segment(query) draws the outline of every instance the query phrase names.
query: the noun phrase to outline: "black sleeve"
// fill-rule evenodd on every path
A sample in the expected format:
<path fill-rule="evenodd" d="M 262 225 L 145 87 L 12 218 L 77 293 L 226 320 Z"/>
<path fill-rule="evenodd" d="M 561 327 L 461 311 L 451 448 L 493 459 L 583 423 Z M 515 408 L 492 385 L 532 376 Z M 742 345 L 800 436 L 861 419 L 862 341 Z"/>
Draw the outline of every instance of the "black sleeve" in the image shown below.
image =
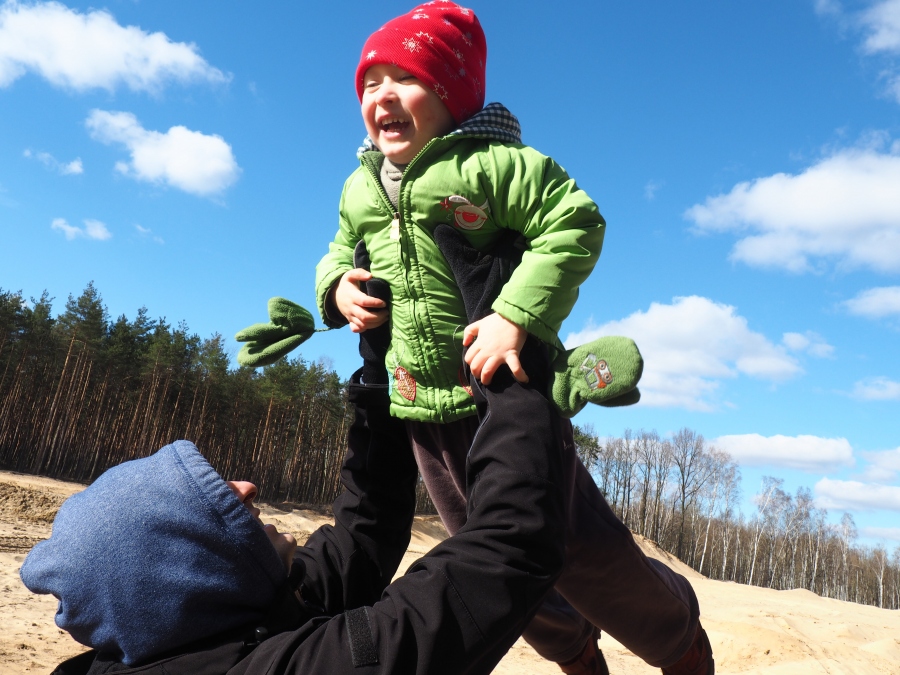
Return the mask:
<path fill-rule="evenodd" d="M 403 422 L 390 416 L 387 387 L 367 387 L 361 384 L 358 370 L 351 380 L 349 395 L 355 410 L 355 417 L 348 434 L 348 446 L 341 473 L 344 490 L 334 503 L 335 526 L 322 526 L 295 555 L 306 565 L 306 577 L 303 583 L 304 600 L 322 609 L 324 614 L 332 615 L 376 601 L 395 573 L 409 544 L 415 505 L 416 465 Z"/>
<path fill-rule="evenodd" d="M 357 600 L 386 580 L 387 565 L 395 565 L 399 551 L 379 547 L 372 537 L 387 536 L 399 550 L 408 533 L 408 518 L 395 507 L 411 504 L 412 484 L 397 503 L 389 493 L 398 485 L 380 482 L 381 468 L 406 461 L 391 454 L 379 461 L 375 460 L 399 445 L 390 423 L 383 434 L 370 407 L 370 424 L 355 425 L 348 460 L 349 475 L 375 482 L 354 481 L 337 507 L 338 523 L 333 530 L 321 530 L 315 546 L 306 552 L 311 565 L 332 565 L 335 580 L 326 579 L 328 570 L 319 566 L 315 579 L 333 611 L 345 608 L 341 613 L 309 622 L 301 629 L 276 636 L 265 642 L 228 675 L 488 675 L 518 637 L 563 568 L 565 546 L 564 453 L 556 430 L 562 422 L 545 396 L 547 381 L 541 382 L 539 366 L 527 359 L 537 341 L 532 339 L 521 354 L 532 380 L 524 385 L 515 381 L 508 369 L 501 369 L 488 387 L 472 380 L 476 403 L 482 412 L 481 425 L 470 450 L 467 465 L 468 522 L 457 532 L 415 563 L 370 606 L 352 608 L 344 596 Z M 341 557 L 346 551 L 367 563 L 367 586 L 357 579 L 347 584 L 357 562 Z M 389 520 L 382 521 L 370 508 L 391 503 Z M 355 471 L 356 462 L 378 470 Z M 389 474 L 396 481 L 400 467 Z M 367 463 L 361 453 L 370 452 Z M 400 425 L 399 440 L 405 439 Z"/>

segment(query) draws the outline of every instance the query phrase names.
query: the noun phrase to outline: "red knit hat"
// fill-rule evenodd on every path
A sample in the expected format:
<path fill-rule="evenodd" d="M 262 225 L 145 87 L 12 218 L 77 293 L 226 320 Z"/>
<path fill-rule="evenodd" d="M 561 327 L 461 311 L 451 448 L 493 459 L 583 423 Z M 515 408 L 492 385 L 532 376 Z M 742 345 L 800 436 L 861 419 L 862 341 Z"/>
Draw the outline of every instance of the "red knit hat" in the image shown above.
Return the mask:
<path fill-rule="evenodd" d="M 356 74 L 356 90 L 361 101 L 364 88 L 364 76 L 369 67 L 378 64 L 393 64 L 415 76 L 433 90 L 445 104 L 458 125 L 482 109 L 484 104 L 485 68 L 487 49 L 483 30 L 473 11 L 446 0 L 435 0 L 420 5 L 408 13 L 391 20 L 370 36 L 364 45 Z"/>

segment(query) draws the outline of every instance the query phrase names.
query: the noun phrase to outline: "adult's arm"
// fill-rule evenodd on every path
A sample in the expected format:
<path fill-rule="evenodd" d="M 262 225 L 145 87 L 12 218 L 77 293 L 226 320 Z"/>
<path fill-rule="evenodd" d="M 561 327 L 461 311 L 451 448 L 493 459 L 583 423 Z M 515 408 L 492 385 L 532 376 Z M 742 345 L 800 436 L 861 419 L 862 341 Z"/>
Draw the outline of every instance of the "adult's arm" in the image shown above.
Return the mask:
<path fill-rule="evenodd" d="M 335 526 L 320 527 L 294 555 L 306 564 L 306 577 L 303 583 L 304 597 L 324 610 L 329 616 L 376 601 L 393 577 L 409 544 L 414 511 L 417 470 L 403 422 L 389 415 L 389 400 L 386 387 L 370 387 L 360 384 L 358 371 L 349 384 L 349 398 L 355 409 L 354 419 L 348 434 L 348 446 L 341 473 L 344 490 L 334 503 Z"/>
<path fill-rule="evenodd" d="M 292 633 L 281 634 L 260 645 L 234 672 L 249 675 L 415 675 L 490 673 L 519 635 L 560 573 L 564 556 L 564 489 L 561 451 L 554 438 L 559 420 L 544 395 L 547 384 L 535 375 L 527 385 L 516 382 L 506 368 L 486 387 L 471 381 L 484 417 L 468 458 L 468 522 L 452 537 L 441 543 L 411 567 L 409 572 L 388 587 L 381 599 L 372 606 L 356 608 Z M 529 361 L 529 355 L 541 347 L 531 338 L 522 353 L 530 373 L 546 372 L 546 366 Z"/>

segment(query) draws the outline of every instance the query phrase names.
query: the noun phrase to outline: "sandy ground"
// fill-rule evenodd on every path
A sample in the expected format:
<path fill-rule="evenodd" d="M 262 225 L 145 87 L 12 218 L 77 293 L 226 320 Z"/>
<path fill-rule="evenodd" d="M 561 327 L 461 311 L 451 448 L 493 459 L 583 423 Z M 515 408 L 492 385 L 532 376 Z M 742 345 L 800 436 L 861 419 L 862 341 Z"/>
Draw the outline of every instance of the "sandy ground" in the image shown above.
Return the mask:
<path fill-rule="evenodd" d="M 703 622 L 714 648 L 718 673 L 757 673 L 767 675 L 900 674 L 900 612 L 824 599 L 804 590 L 776 591 L 708 580 L 658 549 L 650 542 L 642 541 L 646 552 L 686 575 L 697 590 L 703 614 Z M 57 603 L 53 597 L 31 595 L 20 582 L 17 572 L 29 548 L 50 534 L 53 515 L 63 499 L 83 486 L 0 471 L 0 672 L 5 674 L 48 673 L 56 663 L 85 649 L 52 623 Z M 328 517 L 314 511 L 263 506 L 263 521 L 276 523 L 280 531 L 292 532 L 301 541 Z M 541 660 L 521 639 L 500 663 L 494 673 L 509 675 L 551 675 L 561 672 L 555 665 Z M 600 642 L 613 675 L 635 675 L 660 672 L 645 665 L 606 634 Z M 446 535 L 437 518 L 417 518 L 411 545 L 400 569 L 404 569 Z"/>

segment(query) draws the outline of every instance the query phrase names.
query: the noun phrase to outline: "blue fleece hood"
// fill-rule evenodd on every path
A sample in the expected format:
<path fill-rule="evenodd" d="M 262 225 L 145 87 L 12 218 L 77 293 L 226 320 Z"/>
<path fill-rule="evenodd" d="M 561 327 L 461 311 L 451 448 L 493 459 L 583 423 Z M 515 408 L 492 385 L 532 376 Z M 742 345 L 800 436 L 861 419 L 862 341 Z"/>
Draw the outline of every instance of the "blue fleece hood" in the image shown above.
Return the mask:
<path fill-rule="evenodd" d="M 128 462 L 110 469 L 85 490 L 67 499 L 56 516 L 51 538 L 33 547 L 19 572 L 24 583 L 34 593 L 52 593 L 59 601 L 56 624 L 79 642 L 131 665 L 211 635 L 262 619 L 288 574 L 259 522 L 249 512 L 191 442 L 178 440 L 146 458 Z"/>

